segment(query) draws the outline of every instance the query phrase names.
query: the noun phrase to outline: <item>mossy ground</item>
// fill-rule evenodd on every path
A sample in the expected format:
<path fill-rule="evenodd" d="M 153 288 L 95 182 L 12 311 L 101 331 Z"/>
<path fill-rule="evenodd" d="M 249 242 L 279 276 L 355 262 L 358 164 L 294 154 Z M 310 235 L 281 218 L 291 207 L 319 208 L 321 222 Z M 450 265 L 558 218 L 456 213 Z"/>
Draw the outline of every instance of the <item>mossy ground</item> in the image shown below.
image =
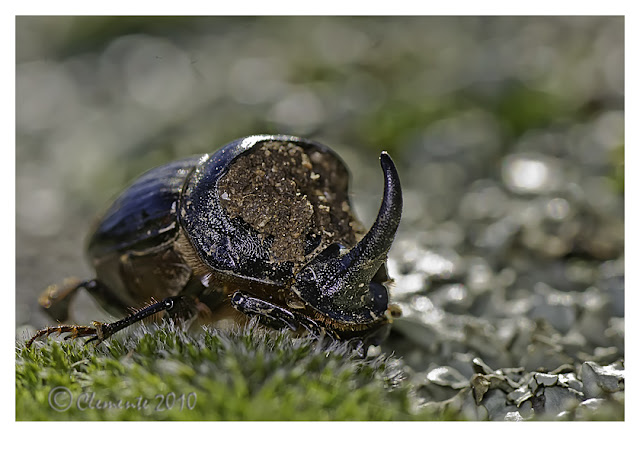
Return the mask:
<path fill-rule="evenodd" d="M 16 380 L 16 420 L 430 420 L 444 417 L 417 408 L 410 387 L 404 379 L 397 359 L 386 356 L 361 359 L 345 345 L 323 345 L 308 339 L 293 339 L 287 333 L 268 331 L 254 326 L 232 334 L 208 330 L 194 337 L 169 324 L 149 329 L 142 328 L 121 340 L 112 339 L 97 346 L 50 340 L 27 349 L 21 344 L 17 349 Z"/>

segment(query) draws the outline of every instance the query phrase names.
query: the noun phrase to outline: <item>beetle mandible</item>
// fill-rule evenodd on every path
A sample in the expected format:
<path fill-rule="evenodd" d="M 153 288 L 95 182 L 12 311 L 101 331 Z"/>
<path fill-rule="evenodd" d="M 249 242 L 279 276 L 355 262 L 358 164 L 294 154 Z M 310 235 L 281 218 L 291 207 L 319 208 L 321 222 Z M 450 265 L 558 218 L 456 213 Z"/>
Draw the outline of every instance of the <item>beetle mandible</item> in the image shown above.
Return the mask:
<path fill-rule="evenodd" d="M 97 276 L 90 280 L 67 279 L 63 285 L 50 285 L 38 300 L 45 311 L 59 323 L 69 319 L 70 303 L 78 290 L 84 288 L 107 312 L 122 319 L 111 323 L 93 322 L 93 326 L 64 324 L 39 330 L 26 346 L 39 337 L 55 333 L 68 333 L 67 338 L 87 337 L 98 343 L 132 324 L 157 314 L 214 321 L 230 318 L 242 323 L 253 317 L 269 327 L 309 333 L 316 336 L 327 334 L 334 339 L 376 343 L 386 337 L 394 309 L 388 300 L 386 260 L 402 215 L 402 194 L 399 178 L 391 157 L 383 151 L 379 160 L 384 174 L 384 196 L 375 222 L 366 233 L 353 213 L 348 194 L 348 171 L 341 158 L 331 148 L 307 139 L 283 135 L 255 135 L 233 141 L 212 154 L 192 156 L 147 171 L 119 196 L 91 229 L 86 250 Z"/>

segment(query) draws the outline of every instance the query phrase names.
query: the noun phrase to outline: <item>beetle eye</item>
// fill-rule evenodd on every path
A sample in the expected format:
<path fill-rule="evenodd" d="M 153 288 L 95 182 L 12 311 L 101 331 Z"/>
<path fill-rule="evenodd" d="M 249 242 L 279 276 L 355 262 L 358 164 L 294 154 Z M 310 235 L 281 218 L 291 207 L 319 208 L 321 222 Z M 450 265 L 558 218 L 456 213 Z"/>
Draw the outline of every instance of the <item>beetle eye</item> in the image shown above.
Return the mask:
<path fill-rule="evenodd" d="M 386 288 L 382 284 L 375 282 L 371 282 L 369 285 L 369 291 L 364 293 L 360 298 L 360 303 L 363 308 L 369 309 L 378 315 L 383 313 L 386 311 L 388 303 L 388 293 Z"/>
<path fill-rule="evenodd" d="M 371 282 L 369 285 L 369 294 L 373 301 L 373 308 L 377 310 L 386 310 L 388 302 L 388 293 L 386 288 L 382 284 L 375 282 Z"/>

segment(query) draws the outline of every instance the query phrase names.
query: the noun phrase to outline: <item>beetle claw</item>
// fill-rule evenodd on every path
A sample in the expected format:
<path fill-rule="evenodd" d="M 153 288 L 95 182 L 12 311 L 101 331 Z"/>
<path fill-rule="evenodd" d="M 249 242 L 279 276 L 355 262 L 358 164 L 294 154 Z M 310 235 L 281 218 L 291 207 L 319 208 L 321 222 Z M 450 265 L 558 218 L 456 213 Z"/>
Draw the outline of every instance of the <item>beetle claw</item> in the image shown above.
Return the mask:
<path fill-rule="evenodd" d="M 26 344 L 27 348 L 31 347 L 34 341 L 41 337 L 46 337 L 52 334 L 56 334 L 60 335 L 64 333 L 69 333 L 69 335 L 65 336 L 64 340 L 71 340 L 82 337 L 93 336 L 87 343 L 94 340 L 100 340 L 98 328 L 94 327 L 79 325 L 61 325 L 54 327 L 49 327 L 39 330 Z"/>

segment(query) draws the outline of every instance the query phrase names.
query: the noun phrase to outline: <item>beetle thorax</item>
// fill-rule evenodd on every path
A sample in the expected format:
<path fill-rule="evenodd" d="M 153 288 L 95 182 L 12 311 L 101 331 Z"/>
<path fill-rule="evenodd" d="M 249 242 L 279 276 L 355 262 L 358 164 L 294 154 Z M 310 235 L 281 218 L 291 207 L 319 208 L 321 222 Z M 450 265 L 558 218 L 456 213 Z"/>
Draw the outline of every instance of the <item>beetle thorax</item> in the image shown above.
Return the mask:
<path fill-rule="evenodd" d="M 264 238 L 271 240 L 270 256 L 273 261 L 305 262 L 313 254 L 334 242 L 340 242 L 349 247 L 357 242 L 356 233 L 361 231 L 360 225 L 353 216 L 348 199 L 347 189 L 348 175 L 343 165 L 330 155 L 317 150 L 306 150 L 294 143 L 271 141 L 264 143 L 241 156 L 231 164 L 227 173 L 218 183 L 218 195 L 221 204 L 231 219 L 240 218 Z"/>

